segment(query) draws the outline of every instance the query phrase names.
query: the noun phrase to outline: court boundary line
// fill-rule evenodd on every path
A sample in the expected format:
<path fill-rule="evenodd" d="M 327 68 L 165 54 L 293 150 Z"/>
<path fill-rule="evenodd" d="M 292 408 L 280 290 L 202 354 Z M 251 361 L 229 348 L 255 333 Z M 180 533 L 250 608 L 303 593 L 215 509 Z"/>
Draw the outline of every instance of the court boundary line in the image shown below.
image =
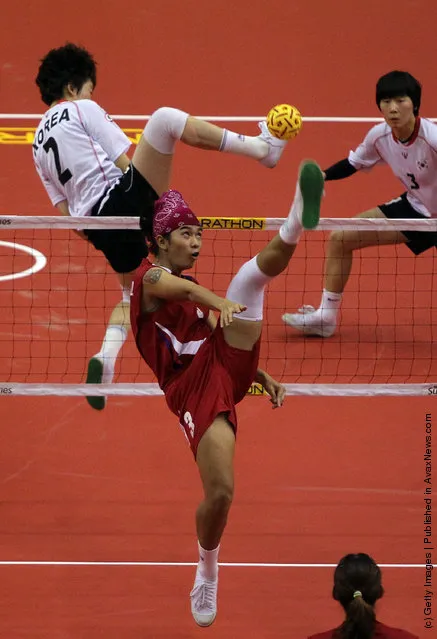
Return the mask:
<path fill-rule="evenodd" d="M 384 119 L 379 117 L 355 116 L 302 116 L 303 122 L 324 123 L 375 123 L 384 122 Z M 241 116 L 233 115 L 228 116 L 224 115 L 194 115 L 192 116 L 203 120 L 223 122 L 258 122 L 266 119 L 266 114 L 259 116 L 251 116 L 245 115 Z M 44 114 L 27 113 L 0 113 L 0 120 L 38 120 L 42 118 Z M 142 121 L 150 119 L 151 114 L 110 114 L 114 120 L 125 121 Z M 437 118 L 425 118 L 437 123 Z"/>
<path fill-rule="evenodd" d="M 62 566 L 115 567 L 193 567 L 197 566 L 197 562 L 134 561 L 46 561 L 16 561 L 0 560 L 0 566 Z M 337 563 L 275 563 L 253 562 L 219 562 L 219 567 L 258 568 L 278 568 L 282 569 L 287 568 L 336 568 Z M 381 568 L 390 569 L 412 569 L 425 568 L 427 564 L 377 563 Z M 437 563 L 432 565 L 437 568 Z"/>
<path fill-rule="evenodd" d="M 20 243 L 4 241 L 0 241 L 0 247 L 10 248 L 13 250 L 17 250 L 29 255 L 34 259 L 34 264 L 27 269 L 17 272 L 13 272 L 9 274 L 0 275 L 0 282 L 8 281 L 16 279 L 20 279 L 37 273 L 46 267 L 47 262 L 47 258 L 42 252 L 32 247 Z"/>

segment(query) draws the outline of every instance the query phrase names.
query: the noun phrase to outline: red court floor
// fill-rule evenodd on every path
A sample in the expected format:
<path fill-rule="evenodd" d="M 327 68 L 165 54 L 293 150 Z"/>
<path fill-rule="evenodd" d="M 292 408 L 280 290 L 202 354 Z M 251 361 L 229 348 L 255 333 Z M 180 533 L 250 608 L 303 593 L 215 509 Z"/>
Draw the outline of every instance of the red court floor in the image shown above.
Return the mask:
<path fill-rule="evenodd" d="M 219 617 L 209 630 L 198 629 L 190 617 L 188 596 L 194 574 L 196 555 L 194 511 L 201 494 L 196 468 L 177 425 L 161 398 L 111 398 L 105 411 L 95 414 L 81 398 L 2 397 L 0 404 L 0 637 L 7 639 L 184 639 L 202 634 L 219 638 L 302 638 L 340 622 L 341 616 L 331 596 L 332 565 L 348 552 L 368 552 L 382 565 L 386 592 L 377 614 L 382 620 L 428 638 L 423 616 L 424 566 L 423 536 L 424 423 L 433 406 L 433 398 L 287 398 L 284 408 L 273 413 L 266 398 L 248 398 L 240 405 L 235 501 L 222 546 L 221 561 L 235 565 L 220 568 Z M 1 51 L 1 113 L 42 113 L 34 79 L 38 61 L 48 49 L 72 39 L 90 48 L 100 63 L 95 99 L 112 114 L 146 114 L 167 103 L 199 115 L 248 116 L 264 114 L 276 102 L 293 102 L 305 116 L 378 116 L 373 94 L 376 78 L 394 68 L 404 68 L 419 77 L 424 86 L 422 114 L 434 117 L 433 42 L 437 8 L 422 0 L 408 1 L 394 7 L 371 1 L 364 6 L 353 2 L 272 3 L 241 0 L 238 4 L 166 0 L 145 5 L 128 0 L 122 5 L 110 0 L 103 6 L 78 1 L 72 8 L 49 0 L 43 7 L 27 1 L 6 7 Z M 357 259 L 342 313 L 342 333 L 327 342 L 305 339 L 284 329 L 279 317 L 284 310 L 319 301 L 324 237 L 314 232 L 302 243 L 286 276 L 274 284 L 268 298 L 262 362 L 285 382 L 435 382 L 433 253 L 414 259 L 405 248 L 375 249 Z M 67 232 L 1 231 L 1 239 L 34 246 L 50 259 L 47 268 L 31 278 L 0 283 L 0 378 L 4 381 L 80 382 L 118 292 L 100 259 Z M 179 148 L 172 182 L 203 216 L 285 217 L 293 193 L 297 168 L 303 157 L 314 157 L 324 166 L 342 158 L 360 142 L 371 123 L 307 123 L 273 172 L 245 159 Z M 53 215 L 33 168 L 30 144 L 0 144 L 0 215 Z M 328 186 L 323 216 L 348 217 L 399 194 L 399 185 L 386 168 Z M 199 277 L 220 292 L 239 263 L 260 246 L 267 233 L 231 233 L 207 241 Z M 150 381 L 130 341 L 122 356 L 117 381 Z M 35 127 L 36 119 L 18 120 L 0 119 L 0 127 Z M 228 126 L 249 134 L 257 127 L 251 122 L 234 122 Z M 16 256 L 13 269 L 28 268 L 30 257 Z M 10 259 L 2 253 L 0 271 L 11 268 Z M 300 567 L 275 567 L 264 564 L 307 564 Z M 142 123 L 122 121 L 121 126 L 139 127 Z"/>

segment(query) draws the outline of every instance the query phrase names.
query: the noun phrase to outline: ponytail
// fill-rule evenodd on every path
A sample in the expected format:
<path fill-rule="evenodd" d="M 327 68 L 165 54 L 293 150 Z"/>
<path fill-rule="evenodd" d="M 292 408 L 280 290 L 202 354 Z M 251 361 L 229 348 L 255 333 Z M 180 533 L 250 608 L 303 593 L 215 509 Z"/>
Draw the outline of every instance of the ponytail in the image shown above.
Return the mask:
<path fill-rule="evenodd" d="M 382 597 L 384 592 L 381 581 L 381 572 L 375 561 L 368 554 L 361 553 L 345 555 L 339 563 L 335 570 L 334 577 L 333 598 L 340 602 L 345 612 L 345 619 L 341 626 L 333 634 L 336 639 L 372 639 L 375 631 L 376 619 L 374 608 L 376 601 Z"/>
<path fill-rule="evenodd" d="M 337 631 L 336 639 L 372 639 L 375 628 L 376 618 L 374 608 L 365 601 L 360 593 L 356 597 L 354 592 L 354 597 L 346 609 L 346 619 Z"/>

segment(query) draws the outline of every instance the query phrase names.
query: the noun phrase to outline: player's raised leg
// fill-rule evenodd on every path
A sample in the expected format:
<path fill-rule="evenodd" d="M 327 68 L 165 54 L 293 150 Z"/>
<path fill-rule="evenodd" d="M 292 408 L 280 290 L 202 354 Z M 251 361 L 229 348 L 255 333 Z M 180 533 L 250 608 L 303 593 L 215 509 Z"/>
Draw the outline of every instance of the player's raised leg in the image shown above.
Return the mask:
<path fill-rule="evenodd" d="M 283 321 L 287 324 L 306 334 L 322 337 L 330 337 L 335 333 L 343 293 L 350 276 L 353 260 L 353 254 L 355 250 L 381 245 L 392 245 L 406 242 L 407 238 L 400 231 L 334 231 L 328 240 L 325 270 L 324 288 L 319 308 L 315 309 L 311 306 L 303 306 L 297 313 L 283 314 Z M 378 207 L 365 212 L 357 216 L 363 218 L 385 218 L 384 214 Z"/>
<path fill-rule="evenodd" d="M 304 161 L 301 166 L 295 196 L 288 217 L 278 233 L 260 253 L 242 266 L 231 282 L 226 297 L 246 306 L 246 310 L 233 319 L 232 323 L 223 330 L 227 344 L 243 350 L 251 350 L 261 334 L 263 313 L 264 294 L 265 288 L 271 280 L 286 269 L 295 249 L 304 228 L 314 228 L 317 224 L 319 219 L 321 199 L 323 194 L 324 182 L 322 173 L 319 166 L 313 161 Z"/>
<path fill-rule="evenodd" d="M 270 133 L 265 122 L 258 123 L 262 133 L 256 137 L 241 135 L 188 115 L 183 111 L 169 107 L 162 107 L 154 112 L 146 126 L 143 134 L 133 156 L 133 163 L 135 167 L 151 185 L 160 196 L 169 188 L 173 155 L 176 142 L 180 140 L 187 145 L 201 149 L 221 151 L 250 157 L 270 168 L 274 167 L 278 161 L 286 144 L 286 140 L 279 140 Z"/>
<path fill-rule="evenodd" d="M 233 463 L 235 444 L 235 437 L 233 429 L 224 415 L 219 415 L 201 438 L 197 451 L 196 460 L 199 469 L 204 491 L 204 499 L 199 506 L 196 513 L 196 522 L 199 550 L 199 558 L 194 585 L 190 594 L 191 600 L 191 610 L 196 623 L 201 626 L 207 626 L 213 623 L 217 612 L 218 565 L 219 544 L 227 521 L 228 513 L 232 503 L 234 484 Z"/>
<path fill-rule="evenodd" d="M 321 170 L 314 162 L 308 161 L 301 166 L 296 193 L 288 218 L 281 228 L 279 233 L 255 258 L 244 264 L 232 280 L 226 298 L 237 301 L 248 308 L 223 329 L 225 340 L 229 345 L 242 350 L 251 351 L 260 336 L 262 327 L 264 289 L 269 282 L 286 268 L 292 256 L 304 226 L 311 229 L 317 224 L 324 182 Z M 217 610 L 218 561 L 219 543 L 225 527 L 233 495 L 233 459 L 235 442 L 234 433 L 225 415 L 219 415 L 200 440 L 196 458 L 203 484 L 205 497 L 198 509 L 196 518 L 200 557 L 193 589 L 191 593 L 191 606 L 193 617 L 199 625 L 209 625 L 214 621 Z"/>
<path fill-rule="evenodd" d="M 130 306 L 129 302 L 131 282 L 135 272 L 129 273 L 117 274 L 119 279 L 122 290 L 122 299 L 114 308 L 111 314 L 100 350 L 89 360 L 87 374 L 86 383 L 91 384 L 104 383 L 111 383 L 114 376 L 115 365 L 117 357 L 127 337 L 130 326 Z M 106 396 L 88 396 L 87 400 L 91 407 L 97 410 L 101 410 L 105 408 L 106 402 Z"/>

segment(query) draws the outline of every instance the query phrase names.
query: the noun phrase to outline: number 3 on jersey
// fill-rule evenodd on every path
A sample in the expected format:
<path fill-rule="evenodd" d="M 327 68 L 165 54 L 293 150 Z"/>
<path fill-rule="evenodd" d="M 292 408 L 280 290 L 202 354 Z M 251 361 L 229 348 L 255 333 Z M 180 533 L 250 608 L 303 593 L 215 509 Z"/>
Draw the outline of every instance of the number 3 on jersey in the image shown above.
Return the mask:
<path fill-rule="evenodd" d="M 419 189 L 420 187 L 416 180 L 416 178 L 414 174 L 412 173 L 407 173 L 407 175 L 410 179 L 411 180 L 410 189 L 415 190 Z"/>
<path fill-rule="evenodd" d="M 56 141 L 53 137 L 49 137 L 43 146 L 44 151 L 48 154 L 51 149 L 54 155 L 55 164 L 58 176 L 60 182 L 63 186 L 72 178 L 72 174 L 68 168 L 62 171 L 58 147 Z"/>
<path fill-rule="evenodd" d="M 194 436 L 195 425 L 193 424 L 191 413 L 187 411 L 184 415 L 183 419 L 189 431 L 191 438 L 195 437 Z"/>

